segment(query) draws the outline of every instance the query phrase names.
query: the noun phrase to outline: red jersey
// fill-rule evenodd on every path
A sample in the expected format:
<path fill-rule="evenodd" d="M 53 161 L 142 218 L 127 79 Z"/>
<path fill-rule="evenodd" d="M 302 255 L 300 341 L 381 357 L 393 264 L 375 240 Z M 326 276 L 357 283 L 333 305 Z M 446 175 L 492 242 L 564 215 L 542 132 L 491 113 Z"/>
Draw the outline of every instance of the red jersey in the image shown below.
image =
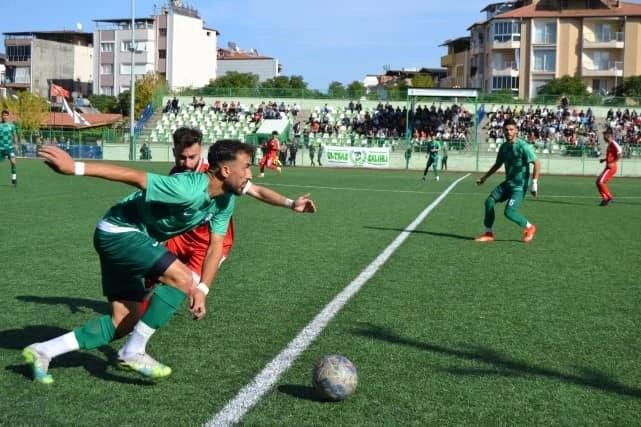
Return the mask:
<path fill-rule="evenodd" d="M 266 156 L 269 156 L 277 154 L 279 147 L 279 142 L 277 138 L 273 138 L 268 141 L 267 145 Z"/>
<path fill-rule="evenodd" d="M 205 248 L 208 246 L 210 238 L 209 224 L 205 223 L 194 229 L 179 236 L 181 241 L 188 247 L 204 246 Z M 200 162 L 194 172 L 207 172 L 209 165 L 205 159 L 201 158 Z M 170 170 L 170 175 L 177 173 L 185 172 L 185 170 L 178 167 L 179 166 L 175 166 Z"/>
<path fill-rule="evenodd" d="M 606 162 L 608 163 L 612 163 L 616 162 L 618 158 L 622 151 L 620 146 L 616 141 L 612 140 L 608 145 L 607 147 L 606 154 Z"/>

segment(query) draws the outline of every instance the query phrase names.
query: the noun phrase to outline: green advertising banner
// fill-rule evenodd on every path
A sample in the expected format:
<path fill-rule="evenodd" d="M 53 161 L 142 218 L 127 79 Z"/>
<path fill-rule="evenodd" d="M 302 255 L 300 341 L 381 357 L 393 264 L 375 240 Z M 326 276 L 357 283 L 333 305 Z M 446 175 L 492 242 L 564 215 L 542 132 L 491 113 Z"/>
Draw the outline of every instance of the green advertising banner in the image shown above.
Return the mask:
<path fill-rule="evenodd" d="M 333 146 L 326 146 L 327 165 L 333 167 L 353 167 L 376 168 L 388 168 L 390 165 L 390 149 L 387 147 L 355 147 Z"/>

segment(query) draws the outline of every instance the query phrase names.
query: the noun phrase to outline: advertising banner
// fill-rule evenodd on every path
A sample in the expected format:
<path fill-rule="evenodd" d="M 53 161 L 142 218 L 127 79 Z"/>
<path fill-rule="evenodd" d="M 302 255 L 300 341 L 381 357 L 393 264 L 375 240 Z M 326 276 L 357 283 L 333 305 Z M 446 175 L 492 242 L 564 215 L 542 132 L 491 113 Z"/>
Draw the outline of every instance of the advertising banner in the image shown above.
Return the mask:
<path fill-rule="evenodd" d="M 334 167 L 352 167 L 375 168 L 388 168 L 390 165 L 390 149 L 387 147 L 359 147 L 325 146 L 327 161 L 327 166 Z"/>

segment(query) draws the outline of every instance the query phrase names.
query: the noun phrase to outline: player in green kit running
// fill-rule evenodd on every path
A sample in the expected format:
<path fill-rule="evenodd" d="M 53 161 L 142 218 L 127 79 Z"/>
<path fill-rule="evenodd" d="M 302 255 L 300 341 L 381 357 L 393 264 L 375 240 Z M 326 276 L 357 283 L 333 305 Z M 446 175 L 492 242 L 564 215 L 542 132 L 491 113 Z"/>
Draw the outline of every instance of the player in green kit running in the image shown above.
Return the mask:
<path fill-rule="evenodd" d="M 35 381 L 47 384 L 52 383 L 54 378 L 48 373 L 49 362 L 55 357 L 75 350 L 98 348 L 132 331 L 119 353 L 118 368 L 131 370 L 150 378 L 162 378 L 171 375 L 171 368 L 157 361 L 146 353 L 147 342 L 158 329 L 167 323 L 185 299 L 189 298 L 189 309 L 195 319 L 201 319 L 206 314 L 206 297 L 216 275 L 223 252 L 223 242 L 235 204 L 235 197 L 241 195 L 251 180 L 251 159 L 253 147 L 236 140 L 220 140 L 211 146 L 208 155 L 209 168 L 203 173 L 182 173 L 168 176 L 155 174 L 104 163 L 88 163 L 76 162 L 64 151 L 54 146 L 43 146 L 38 153 L 52 169 L 59 173 L 69 175 L 85 175 L 129 184 L 140 189 L 110 208 L 97 225 L 94 235 L 94 246 L 100 258 L 103 293 L 111 304 L 111 313 L 89 321 L 85 325 L 51 340 L 30 345 L 23 350 L 24 359 L 32 366 Z M 200 283 L 195 283 L 190 269 L 160 243 L 202 225 L 208 223 L 211 231 L 209 248 L 202 267 Z M 280 195 L 281 206 L 301 212 L 315 212 L 314 202 L 304 195 L 293 201 Z M 145 295 L 144 277 L 149 277 L 162 284 L 153 294 L 148 308 L 140 318 L 140 307 Z"/>
<path fill-rule="evenodd" d="M 521 204 L 527 191 L 530 175 L 530 164 L 533 164 L 533 169 L 531 187 L 531 194 L 536 197 L 538 188 L 538 180 L 540 173 L 540 163 L 530 145 L 524 140 L 518 137 L 518 129 L 516 123 L 513 119 L 506 119 L 503 128 L 506 140 L 499 149 L 495 163 L 476 183 L 481 186 L 487 179 L 505 164 L 505 180 L 492 191 L 485 202 L 485 214 L 484 223 L 486 231 L 483 235 L 475 239 L 476 242 L 493 242 L 495 239 L 492 228 L 495 220 L 495 213 L 494 209 L 497 202 L 507 202 L 504 213 L 508 219 L 520 225 L 524 230 L 523 242 L 528 243 L 532 240 L 536 231 L 536 227 L 517 211 Z"/>
<path fill-rule="evenodd" d="M 427 149 L 427 153 L 428 159 L 422 177 L 422 181 L 425 181 L 430 167 L 433 167 L 436 182 L 440 180 L 438 167 L 439 153 L 441 146 L 439 140 L 433 139 L 428 142 Z"/>
<path fill-rule="evenodd" d="M 18 143 L 18 138 L 15 124 L 8 121 L 9 113 L 6 109 L 1 112 L 0 131 L 0 162 L 7 158 L 9 159 L 11 166 L 11 181 L 14 186 L 17 186 L 17 178 L 16 159 L 15 148 Z"/>

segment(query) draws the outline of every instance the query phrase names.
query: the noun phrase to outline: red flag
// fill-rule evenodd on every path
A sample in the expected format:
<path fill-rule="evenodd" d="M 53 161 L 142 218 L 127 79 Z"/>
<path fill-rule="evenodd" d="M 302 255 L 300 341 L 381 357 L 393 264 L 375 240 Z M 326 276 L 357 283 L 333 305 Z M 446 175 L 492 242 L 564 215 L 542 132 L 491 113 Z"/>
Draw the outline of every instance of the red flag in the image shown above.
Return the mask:
<path fill-rule="evenodd" d="M 51 83 L 50 94 L 50 96 L 54 97 L 61 96 L 65 98 L 67 98 L 71 97 L 71 96 L 70 92 L 61 86 Z"/>

